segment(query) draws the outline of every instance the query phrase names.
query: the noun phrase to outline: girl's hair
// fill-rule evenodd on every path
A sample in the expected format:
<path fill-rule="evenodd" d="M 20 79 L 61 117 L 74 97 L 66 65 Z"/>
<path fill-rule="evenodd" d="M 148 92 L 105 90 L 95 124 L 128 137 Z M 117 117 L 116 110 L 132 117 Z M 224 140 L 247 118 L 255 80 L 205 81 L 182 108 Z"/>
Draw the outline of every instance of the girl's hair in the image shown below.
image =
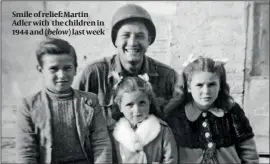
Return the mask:
<path fill-rule="evenodd" d="M 152 90 L 151 84 L 148 82 L 137 76 L 127 76 L 129 77 L 125 77 L 118 83 L 113 92 L 114 104 L 114 109 L 112 115 L 113 118 L 118 121 L 120 118 L 124 116 L 120 110 L 120 106 L 122 98 L 122 96 L 124 93 L 128 93 L 136 91 L 141 91 L 147 94 L 150 101 L 150 105 L 149 114 L 152 114 L 160 118 L 160 111 L 159 107 L 156 103 L 155 99 L 155 95 Z"/>
<path fill-rule="evenodd" d="M 197 59 L 190 63 L 185 67 L 183 71 L 184 87 L 185 100 L 185 104 L 188 103 L 193 100 L 191 93 L 188 92 L 188 88 L 191 82 L 194 73 L 203 71 L 204 72 L 209 72 L 214 73 L 219 77 L 220 85 L 220 90 L 217 98 L 214 103 L 215 107 L 217 107 L 225 110 L 229 110 L 233 101 L 233 99 L 230 95 L 230 89 L 228 83 L 227 85 L 226 72 L 223 62 L 215 61 L 213 59 L 205 57 L 199 56 Z"/>
<path fill-rule="evenodd" d="M 39 65 L 42 66 L 43 66 L 43 62 L 42 60 L 43 56 L 49 54 L 58 55 L 67 54 L 73 57 L 74 59 L 74 65 L 76 69 L 77 67 L 77 58 L 75 50 L 73 46 L 66 41 L 62 39 L 54 38 L 47 37 L 46 39 L 39 44 L 39 46 L 36 51 L 37 60 Z"/>

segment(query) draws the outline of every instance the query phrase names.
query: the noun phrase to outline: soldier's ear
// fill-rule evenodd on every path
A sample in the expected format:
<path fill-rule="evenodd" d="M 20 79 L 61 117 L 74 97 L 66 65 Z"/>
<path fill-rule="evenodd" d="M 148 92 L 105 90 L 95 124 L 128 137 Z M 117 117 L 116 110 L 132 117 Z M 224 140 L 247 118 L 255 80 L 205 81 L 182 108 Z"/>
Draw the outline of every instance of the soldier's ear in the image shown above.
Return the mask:
<path fill-rule="evenodd" d="M 42 67 L 40 65 L 36 65 L 36 70 L 37 68 L 38 72 L 42 73 Z"/>
<path fill-rule="evenodd" d="M 188 92 L 191 93 L 191 88 L 189 84 L 188 87 Z"/>
<path fill-rule="evenodd" d="M 149 35 L 148 40 L 149 45 L 150 45 L 153 38 L 154 37 L 150 36 Z"/>

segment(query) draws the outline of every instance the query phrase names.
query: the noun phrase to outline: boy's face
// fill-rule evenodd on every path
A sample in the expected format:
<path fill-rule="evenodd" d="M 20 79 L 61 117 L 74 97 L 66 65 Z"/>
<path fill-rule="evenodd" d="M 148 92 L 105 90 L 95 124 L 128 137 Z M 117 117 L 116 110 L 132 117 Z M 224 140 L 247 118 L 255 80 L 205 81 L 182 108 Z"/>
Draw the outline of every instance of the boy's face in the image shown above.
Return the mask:
<path fill-rule="evenodd" d="M 127 92 L 122 95 L 120 106 L 120 110 L 129 121 L 132 125 L 136 125 L 139 123 L 140 123 L 148 117 L 150 108 L 150 101 L 147 94 L 143 92 L 139 91 L 135 91 L 131 92 Z"/>
<path fill-rule="evenodd" d="M 41 72 L 42 73 L 44 80 L 45 86 L 51 91 L 57 93 L 64 93 L 69 90 L 73 81 L 74 77 L 76 74 L 76 69 L 74 63 L 74 59 L 71 55 L 65 54 L 56 55 L 52 54 L 45 54 L 42 58 L 43 66 L 39 66 L 37 67 L 40 73 Z"/>

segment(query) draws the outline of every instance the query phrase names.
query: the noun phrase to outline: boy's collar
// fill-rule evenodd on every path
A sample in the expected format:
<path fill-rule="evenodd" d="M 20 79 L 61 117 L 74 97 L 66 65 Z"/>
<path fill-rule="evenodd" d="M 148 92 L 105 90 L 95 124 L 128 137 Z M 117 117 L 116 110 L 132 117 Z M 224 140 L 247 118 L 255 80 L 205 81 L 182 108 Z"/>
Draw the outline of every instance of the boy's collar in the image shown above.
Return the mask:
<path fill-rule="evenodd" d="M 187 117 L 189 121 L 193 122 L 197 120 L 202 112 L 203 112 L 194 105 L 192 104 L 194 103 L 190 103 L 185 106 L 185 112 Z M 223 110 L 219 108 L 214 107 L 210 108 L 207 112 L 211 112 L 213 114 L 218 117 L 223 117 L 225 113 L 224 110 Z"/>
<path fill-rule="evenodd" d="M 48 96 L 52 99 L 57 100 L 61 100 L 61 99 L 63 100 L 72 98 L 74 92 L 72 88 L 70 86 L 70 89 L 63 93 L 56 93 L 47 88 L 45 88 L 45 91 Z"/>

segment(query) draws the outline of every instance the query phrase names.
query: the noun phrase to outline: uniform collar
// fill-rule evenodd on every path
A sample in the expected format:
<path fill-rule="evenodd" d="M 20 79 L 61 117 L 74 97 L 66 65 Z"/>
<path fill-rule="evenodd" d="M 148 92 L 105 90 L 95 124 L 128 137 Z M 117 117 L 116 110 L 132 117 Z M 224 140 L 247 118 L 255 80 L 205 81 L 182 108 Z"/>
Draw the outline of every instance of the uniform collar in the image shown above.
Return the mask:
<path fill-rule="evenodd" d="M 197 108 L 193 103 L 190 103 L 185 106 L 185 112 L 187 117 L 189 121 L 193 122 L 197 120 L 203 111 Z M 223 117 L 225 113 L 224 110 L 220 109 L 221 108 L 212 107 L 206 112 L 211 112 L 213 114 L 218 117 Z"/>
<path fill-rule="evenodd" d="M 140 69 L 139 74 L 142 74 L 147 73 L 149 77 L 150 76 L 159 76 L 157 72 L 157 70 L 156 66 L 150 63 L 149 58 L 145 55 L 143 60 L 143 64 L 141 70 Z M 113 59 L 115 60 L 112 60 L 112 64 L 109 71 L 108 76 L 108 78 L 112 77 L 112 72 L 116 72 L 120 74 L 124 75 L 125 71 L 123 67 L 122 66 L 120 59 L 120 57 L 117 53 Z"/>

